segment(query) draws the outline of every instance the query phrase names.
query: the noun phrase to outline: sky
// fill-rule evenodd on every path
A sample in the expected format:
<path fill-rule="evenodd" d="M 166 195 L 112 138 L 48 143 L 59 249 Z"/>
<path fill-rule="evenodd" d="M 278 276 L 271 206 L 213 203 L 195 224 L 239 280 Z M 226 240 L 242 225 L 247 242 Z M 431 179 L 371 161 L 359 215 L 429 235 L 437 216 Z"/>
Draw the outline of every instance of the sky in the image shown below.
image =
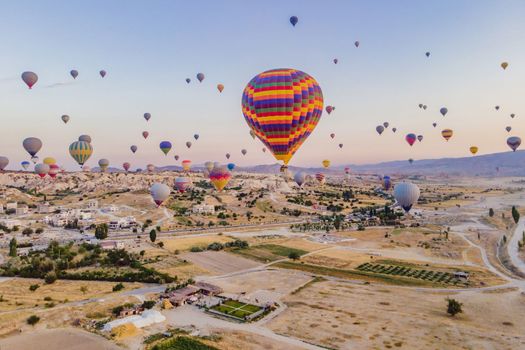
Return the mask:
<path fill-rule="evenodd" d="M 10 159 L 9 169 L 20 169 L 19 163 L 30 158 L 22 147 L 23 138 L 30 136 L 39 137 L 44 144 L 39 157 L 52 156 L 68 169 L 79 169 L 68 153 L 68 146 L 82 134 L 90 134 L 95 152 L 87 164 L 94 167 L 100 158 L 107 158 L 115 168 L 127 161 L 135 168 L 151 163 L 157 166 L 178 165 L 172 156 L 177 155 L 198 164 L 208 160 L 226 162 L 225 153 L 231 153 L 231 161 L 241 166 L 276 162 L 271 154 L 262 152 L 262 142 L 251 138 L 241 110 L 242 91 L 251 78 L 266 70 L 276 68 L 296 68 L 313 76 L 321 86 L 325 103 L 337 107 L 329 116 L 325 111 L 313 133 L 294 156 L 290 164 L 301 166 L 318 166 L 324 158 L 336 165 L 373 163 L 391 160 L 470 156 L 469 146 L 479 146 L 479 154 L 507 151 L 506 137 L 525 136 L 525 101 L 523 95 L 525 80 L 525 2 L 520 0 L 371 0 L 349 1 L 345 0 L 189 1 L 178 0 L 124 1 L 0 1 L 0 117 L 2 121 L 0 153 Z M 20 73 L 30 70 L 40 75 L 38 82 L 31 91 L 21 82 Z M 403 137 L 410 132 L 424 136 L 423 142 L 408 146 Z M 173 149 L 166 157 L 158 147 L 162 140 L 172 141 Z M 443 128 L 453 128 L 454 135 L 448 143 L 440 136 Z M 374 129 L 386 120 L 391 125 L 380 137 Z M 293 14 L 300 19 L 295 28 L 288 21 Z M 195 76 L 199 72 L 205 73 L 206 79 L 199 84 Z M 59 119 L 64 113 L 72 118 L 67 125 Z M 80 71 L 76 81 L 69 74 L 71 68 Z M 449 113 L 443 118 L 438 109 L 448 107 Z M 102 68 L 108 72 L 104 80 L 97 74 Z M 139 147 L 135 155 L 128 149 L 133 143 Z M 148 123 L 142 117 L 146 111 L 153 117 Z M 510 63 L 505 71 L 499 66 L 504 60 Z M 221 94 L 215 87 L 219 82 L 225 85 Z M 145 141 L 140 134 L 146 130 L 151 134 Z M 426 112 L 418 107 L 419 102 L 428 105 Z M 190 150 L 185 147 L 186 140 L 194 143 Z M 507 125 L 513 127 L 510 134 L 504 130 Z M 201 135 L 198 141 L 192 140 L 195 133 Z M 245 157 L 240 152 L 244 147 L 248 152 Z M 352 43 L 360 41 L 359 49 Z"/>

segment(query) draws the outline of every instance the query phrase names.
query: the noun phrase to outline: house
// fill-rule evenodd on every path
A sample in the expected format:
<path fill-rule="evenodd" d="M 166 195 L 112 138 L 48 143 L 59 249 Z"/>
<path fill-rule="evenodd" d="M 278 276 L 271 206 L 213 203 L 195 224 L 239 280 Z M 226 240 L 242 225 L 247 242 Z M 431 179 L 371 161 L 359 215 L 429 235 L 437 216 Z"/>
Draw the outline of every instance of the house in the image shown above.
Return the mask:
<path fill-rule="evenodd" d="M 20 204 L 16 209 L 16 215 L 23 215 L 28 214 L 29 210 L 28 206 L 24 204 Z"/>
<path fill-rule="evenodd" d="M 213 214 L 215 213 L 215 209 L 214 205 L 206 204 L 202 204 L 198 205 L 194 205 L 192 208 L 192 213 L 197 214 Z"/>
<path fill-rule="evenodd" d="M 469 274 L 468 272 L 458 271 L 456 272 L 454 272 L 454 278 L 455 278 L 461 281 L 466 282 L 469 280 Z"/>
<path fill-rule="evenodd" d="M 103 330 L 109 332 L 114 328 L 128 323 L 133 324 L 137 328 L 141 328 L 149 326 L 156 323 L 160 323 L 165 321 L 166 317 L 162 315 L 159 311 L 155 310 L 146 310 L 140 315 L 133 315 L 125 317 L 120 319 L 114 320 L 105 324 Z"/>
<path fill-rule="evenodd" d="M 37 212 L 40 214 L 47 214 L 52 213 L 55 211 L 55 207 L 50 205 L 48 202 L 44 202 L 46 203 L 39 203 L 37 207 Z"/>
<path fill-rule="evenodd" d="M 136 222 L 135 218 L 132 216 L 127 216 L 129 217 L 121 218 L 116 221 L 110 221 L 107 227 L 111 230 L 115 230 L 129 228 L 135 227 L 137 225 Z"/>
<path fill-rule="evenodd" d="M 105 212 L 107 212 L 111 213 L 118 212 L 119 210 L 119 208 L 113 205 L 106 207 L 102 210 Z"/>
<path fill-rule="evenodd" d="M 170 302 L 173 306 L 181 306 L 187 303 L 188 300 L 193 296 L 194 296 L 199 293 L 199 288 L 191 285 L 176 290 L 172 292 L 168 293 L 168 298 Z"/>
<path fill-rule="evenodd" d="M 8 202 L 6 205 L 6 210 L 16 210 L 18 206 L 18 203 L 16 202 Z"/>
<path fill-rule="evenodd" d="M 106 250 L 119 249 L 124 249 L 125 244 L 121 241 L 103 241 L 105 240 L 98 242 L 102 249 Z"/>
<path fill-rule="evenodd" d="M 98 209 L 98 201 L 96 200 L 90 200 L 86 202 L 86 209 L 90 210 L 94 210 Z"/>
<path fill-rule="evenodd" d="M 218 286 L 209 283 L 203 282 L 198 282 L 194 284 L 194 285 L 200 289 L 200 293 L 201 293 L 207 296 L 215 296 L 219 294 L 223 293 L 223 289 Z"/>
<path fill-rule="evenodd" d="M 208 283 L 202 282 L 197 282 L 197 283 L 166 293 L 160 297 L 163 299 L 168 299 L 173 306 L 179 306 L 183 305 L 187 303 L 192 303 L 196 302 L 203 296 L 215 296 L 222 293 L 224 291 L 219 287 Z"/>

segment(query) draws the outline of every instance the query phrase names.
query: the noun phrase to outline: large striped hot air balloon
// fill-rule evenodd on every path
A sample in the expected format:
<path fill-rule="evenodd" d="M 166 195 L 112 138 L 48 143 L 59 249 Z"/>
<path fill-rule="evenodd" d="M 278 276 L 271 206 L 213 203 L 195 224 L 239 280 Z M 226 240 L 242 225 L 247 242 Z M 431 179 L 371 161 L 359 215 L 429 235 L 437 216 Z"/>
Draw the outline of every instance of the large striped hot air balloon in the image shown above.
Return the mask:
<path fill-rule="evenodd" d="M 69 152 L 70 154 L 77 163 L 81 166 L 89 159 L 93 152 L 93 148 L 90 143 L 89 143 L 85 141 L 74 141 L 69 147 Z"/>
<path fill-rule="evenodd" d="M 110 164 L 108 159 L 103 158 L 98 161 L 98 164 L 100 168 L 101 172 L 106 172 L 106 171 Z"/>
<path fill-rule="evenodd" d="M 453 130 L 449 129 L 445 129 L 441 132 L 443 139 L 444 137 L 447 142 L 453 135 Z"/>
<path fill-rule="evenodd" d="M 215 167 L 210 171 L 209 176 L 210 181 L 217 191 L 221 192 L 231 179 L 231 174 L 226 167 L 219 166 L 221 167 Z"/>
<path fill-rule="evenodd" d="M 177 177 L 175 180 L 175 187 L 180 193 L 184 193 L 189 187 L 191 184 L 191 180 L 187 177 Z"/>
<path fill-rule="evenodd" d="M 49 165 L 49 169 L 48 174 L 51 178 L 55 178 L 58 173 L 60 169 L 60 168 L 57 164 L 53 163 L 54 164 L 47 164 Z"/>
<path fill-rule="evenodd" d="M 316 172 L 315 177 L 317 180 L 321 185 L 325 183 L 325 175 L 321 173 L 317 173 Z"/>
<path fill-rule="evenodd" d="M 162 141 L 159 145 L 159 147 L 164 154 L 167 155 L 171 149 L 172 147 L 172 146 L 171 142 L 167 141 Z"/>
<path fill-rule="evenodd" d="M 386 175 L 384 175 L 382 180 L 383 188 L 388 191 L 391 187 L 391 180 L 390 176 Z"/>
<path fill-rule="evenodd" d="M 183 160 L 182 163 L 183 170 L 187 172 L 190 171 L 191 165 L 192 164 L 191 160 Z"/>
<path fill-rule="evenodd" d="M 242 98 L 242 111 L 246 121 L 255 134 L 273 154 L 276 159 L 282 161 L 286 166 L 294 154 L 312 132 L 320 119 L 323 108 L 323 98 L 321 88 L 312 76 L 295 69 L 274 69 L 262 73 L 254 77 L 245 87 Z"/>

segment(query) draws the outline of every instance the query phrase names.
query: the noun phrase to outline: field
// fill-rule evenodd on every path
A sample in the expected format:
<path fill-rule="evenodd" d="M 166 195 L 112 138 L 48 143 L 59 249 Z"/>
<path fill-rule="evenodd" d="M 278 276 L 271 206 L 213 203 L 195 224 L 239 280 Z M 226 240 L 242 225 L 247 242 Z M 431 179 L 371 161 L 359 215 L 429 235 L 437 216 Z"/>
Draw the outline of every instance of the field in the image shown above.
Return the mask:
<path fill-rule="evenodd" d="M 209 271 L 218 274 L 224 274 L 259 266 L 259 264 L 251 260 L 223 251 L 215 252 L 217 251 L 204 251 L 206 252 L 190 253 L 184 253 L 181 257 L 195 265 L 201 269 Z"/>
<path fill-rule="evenodd" d="M 225 236 L 220 235 L 196 236 L 194 237 L 187 237 L 179 238 L 175 237 L 171 238 L 164 238 L 161 240 L 164 244 L 164 248 L 169 250 L 173 252 L 176 250 L 182 251 L 186 251 L 190 250 L 193 246 L 204 248 L 210 244 L 215 242 L 224 243 L 234 240 Z"/>
<path fill-rule="evenodd" d="M 211 309 L 230 316 L 236 317 L 242 319 L 255 313 L 262 309 L 258 306 L 244 303 L 233 300 L 227 300 L 222 303 L 211 308 Z"/>
<path fill-rule="evenodd" d="M 403 288 L 361 285 L 327 281 L 312 284 L 295 294 L 287 296 L 284 301 L 289 308 L 269 323 L 269 328 L 278 333 L 296 337 L 311 343 L 334 349 L 382 349 L 387 348 L 420 349 L 520 349 L 525 347 L 525 328 L 521 316 L 525 310 L 525 297 L 519 291 L 513 290 L 490 293 L 439 293 L 428 290 L 414 290 Z M 446 297 L 454 298 L 463 303 L 463 313 L 451 318 L 446 312 Z"/>
<path fill-rule="evenodd" d="M 453 274 L 448 272 L 436 271 L 420 269 L 414 269 L 409 267 L 398 265 L 375 264 L 365 263 L 357 267 L 358 270 L 390 275 L 397 275 L 426 280 L 437 283 L 452 284 L 458 284 L 459 280 L 455 278 Z"/>
<path fill-rule="evenodd" d="M 294 248 L 273 244 L 259 244 L 261 245 L 252 246 L 248 248 L 244 249 L 233 249 L 232 252 L 241 256 L 261 262 L 266 263 L 271 262 L 288 257 L 291 252 L 297 253 L 300 256 L 306 254 L 307 251 L 300 249 Z"/>

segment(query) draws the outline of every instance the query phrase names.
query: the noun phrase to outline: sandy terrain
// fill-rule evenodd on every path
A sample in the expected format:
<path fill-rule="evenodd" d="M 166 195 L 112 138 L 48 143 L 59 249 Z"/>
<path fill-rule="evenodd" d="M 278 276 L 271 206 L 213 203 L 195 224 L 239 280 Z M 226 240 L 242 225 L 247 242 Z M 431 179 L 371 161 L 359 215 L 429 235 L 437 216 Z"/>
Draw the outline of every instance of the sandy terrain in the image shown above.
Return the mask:
<path fill-rule="evenodd" d="M 525 296 L 514 290 L 502 293 L 463 293 L 449 295 L 463 303 L 464 313 L 452 318 L 446 314 L 446 298 L 449 294 L 388 287 L 353 285 L 327 281 L 316 283 L 284 299 L 289 309 L 270 322 L 269 327 L 277 333 L 289 335 L 324 346 L 337 349 L 357 348 L 361 349 L 395 347 L 410 349 L 516 349 L 525 347 L 525 327 L 521 316 L 525 310 Z"/>
<path fill-rule="evenodd" d="M 162 239 L 162 242 L 164 242 L 164 248 L 173 251 L 177 250 L 182 251 L 190 250 L 192 246 L 202 247 L 206 247 L 210 244 L 214 242 L 218 242 L 223 243 L 228 242 L 233 240 L 226 236 L 216 234 L 212 235 L 204 236 L 187 237 L 179 238 L 175 237 Z"/>
<path fill-rule="evenodd" d="M 18 350 L 39 349 L 52 349 L 75 350 L 115 350 L 124 349 L 104 338 L 88 332 L 77 329 L 61 329 L 30 331 L 26 332 L 0 340 L 0 349 Z"/>
<path fill-rule="evenodd" d="M 180 256 L 201 268 L 212 272 L 216 274 L 224 274 L 242 270 L 258 266 L 261 265 L 256 262 L 226 252 L 204 251 L 206 252 L 192 253 L 186 253 Z"/>

